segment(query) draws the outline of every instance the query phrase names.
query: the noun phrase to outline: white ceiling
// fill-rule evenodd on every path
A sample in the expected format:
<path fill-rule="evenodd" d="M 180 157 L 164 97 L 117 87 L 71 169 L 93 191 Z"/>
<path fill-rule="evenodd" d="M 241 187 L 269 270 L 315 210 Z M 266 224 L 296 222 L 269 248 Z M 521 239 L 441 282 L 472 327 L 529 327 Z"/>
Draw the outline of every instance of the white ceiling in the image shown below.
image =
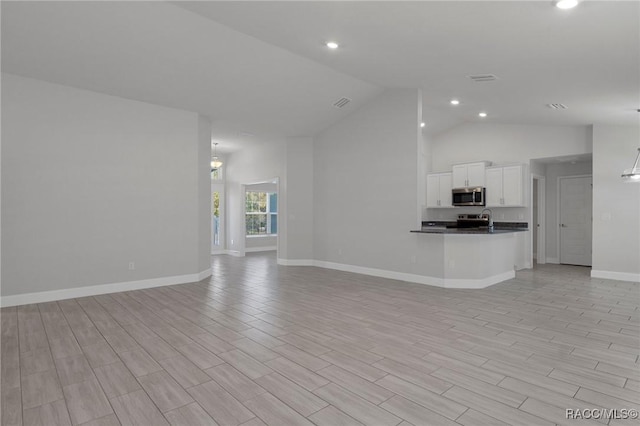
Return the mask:
<path fill-rule="evenodd" d="M 217 126 L 220 152 L 225 152 L 224 141 L 246 143 L 260 134 L 311 135 L 348 114 L 388 87 L 411 87 L 423 90 L 423 116 L 433 134 L 465 121 L 476 121 L 479 110 L 486 110 L 489 122 L 558 125 L 637 124 L 640 105 L 640 1 L 586 1 L 568 12 L 553 7 L 551 1 L 530 1 L 314 2 L 130 2 L 2 2 L 2 67 L 4 71 L 134 99 L 195 111 L 211 116 Z M 497 82 L 473 83 L 466 75 L 495 73 Z M 331 105 L 343 95 L 354 101 L 339 111 Z M 341 43 L 340 49 L 331 52 L 322 45 L 331 38 Z M 550 110 L 546 103 L 564 103 L 568 110 Z M 463 103 L 453 108 L 447 102 L 454 96 Z"/>

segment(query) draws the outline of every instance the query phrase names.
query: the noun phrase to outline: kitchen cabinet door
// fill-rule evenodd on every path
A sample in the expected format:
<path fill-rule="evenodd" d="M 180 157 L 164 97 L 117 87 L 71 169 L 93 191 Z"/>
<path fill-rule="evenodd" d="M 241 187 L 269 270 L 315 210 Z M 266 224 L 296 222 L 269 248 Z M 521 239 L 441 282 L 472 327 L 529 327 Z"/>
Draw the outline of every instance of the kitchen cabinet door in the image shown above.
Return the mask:
<path fill-rule="evenodd" d="M 467 165 L 467 187 L 485 187 L 485 163 L 471 163 Z"/>
<path fill-rule="evenodd" d="M 520 206 L 524 205 L 523 198 L 523 170 L 521 165 L 516 165 L 514 166 L 505 166 L 502 173 L 503 179 L 503 204 L 506 206 Z"/>
<path fill-rule="evenodd" d="M 440 179 L 439 175 L 427 175 L 427 197 L 426 199 L 428 208 L 439 207 L 440 186 L 439 183 Z"/>
<path fill-rule="evenodd" d="M 427 207 L 429 208 L 452 207 L 452 199 L 451 188 L 452 173 L 438 173 L 436 174 L 431 174 L 427 175 Z"/>
<path fill-rule="evenodd" d="M 452 166 L 453 180 L 453 188 L 474 187 L 485 187 L 485 174 L 486 162 L 478 162 L 476 163 L 471 163 L 456 165 Z"/>
<path fill-rule="evenodd" d="M 496 168 L 490 168 L 486 169 L 486 207 L 493 207 L 502 206 L 503 196 L 503 168 L 498 167 Z"/>
<path fill-rule="evenodd" d="M 440 203 L 440 207 L 452 207 L 452 173 L 445 173 L 440 176 L 439 183 Z"/>
<path fill-rule="evenodd" d="M 452 168 L 452 182 L 453 188 L 460 188 L 467 187 L 467 165 L 463 164 L 464 165 L 454 165 Z"/>

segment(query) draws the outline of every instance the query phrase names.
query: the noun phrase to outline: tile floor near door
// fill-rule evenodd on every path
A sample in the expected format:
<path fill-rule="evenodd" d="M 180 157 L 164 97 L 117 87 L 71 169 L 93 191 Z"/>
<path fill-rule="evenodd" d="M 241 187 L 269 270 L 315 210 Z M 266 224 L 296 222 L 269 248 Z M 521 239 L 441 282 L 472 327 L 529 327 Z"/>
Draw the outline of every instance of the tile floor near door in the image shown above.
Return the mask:
<path fill-rule="evenodd" d="M 316 268 L 276 266 L 273 253 L 237 257 L 214 256 L 214 277 L 204 282 L 2 309 L 2 424 L 183 425 L 359 425 L 540 425 L 592 423 L 566 419 L 566 409 L 637 409 L 640 405 L 640 381 L 638 365 L 640 324 L 639 284 L 588 278 L 589 268 L 545 265 L 517 273 L 517 278 L 483 290 L 450 290 Z M 635 420 L 599 420 L 600 424 L 637 424 Z"/>

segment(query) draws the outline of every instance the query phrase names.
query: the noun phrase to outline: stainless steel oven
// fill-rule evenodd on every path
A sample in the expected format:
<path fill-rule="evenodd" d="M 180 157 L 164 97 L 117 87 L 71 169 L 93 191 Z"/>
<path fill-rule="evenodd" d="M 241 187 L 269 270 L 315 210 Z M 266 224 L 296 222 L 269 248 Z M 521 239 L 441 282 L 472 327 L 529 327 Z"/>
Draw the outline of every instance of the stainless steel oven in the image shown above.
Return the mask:
<path fill-rule="evenodd" d="M 454 188 L 452 191 L 452 204 L 455 206 L 485 206 L 485 188 L 481 187 L 471 187 L 467 188 Z"/>

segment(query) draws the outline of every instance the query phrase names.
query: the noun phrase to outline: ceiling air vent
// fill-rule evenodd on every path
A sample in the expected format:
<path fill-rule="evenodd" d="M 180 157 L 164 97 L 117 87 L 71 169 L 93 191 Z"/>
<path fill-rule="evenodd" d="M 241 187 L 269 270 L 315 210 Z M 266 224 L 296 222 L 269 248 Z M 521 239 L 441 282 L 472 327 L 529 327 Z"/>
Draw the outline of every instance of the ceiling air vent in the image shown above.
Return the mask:
<path fill-rule="evenodd" d="M 493 81 L 498 80 L 496 76 L 492 74 L 479 74 L 477 75 L 470 75 L 466 77 L 470 78 L 472 81 L 477 82 L 482 82 Z"/>
<path fill-rule="evenodd" d="M 561 103 L 551 103 L 546 105 L 548 106 L 546 107 L 553 109 L 559 110 L 560 109 L 565 109 L 569 108 L 565 105 Z"/>
<path fill-rule="evenodd" d="M 351 103 L 351 99 L 344 97 L 334 103 L 333 106 L 337 108 L 341 108 L 348 104 L 350 101 Z"/>

